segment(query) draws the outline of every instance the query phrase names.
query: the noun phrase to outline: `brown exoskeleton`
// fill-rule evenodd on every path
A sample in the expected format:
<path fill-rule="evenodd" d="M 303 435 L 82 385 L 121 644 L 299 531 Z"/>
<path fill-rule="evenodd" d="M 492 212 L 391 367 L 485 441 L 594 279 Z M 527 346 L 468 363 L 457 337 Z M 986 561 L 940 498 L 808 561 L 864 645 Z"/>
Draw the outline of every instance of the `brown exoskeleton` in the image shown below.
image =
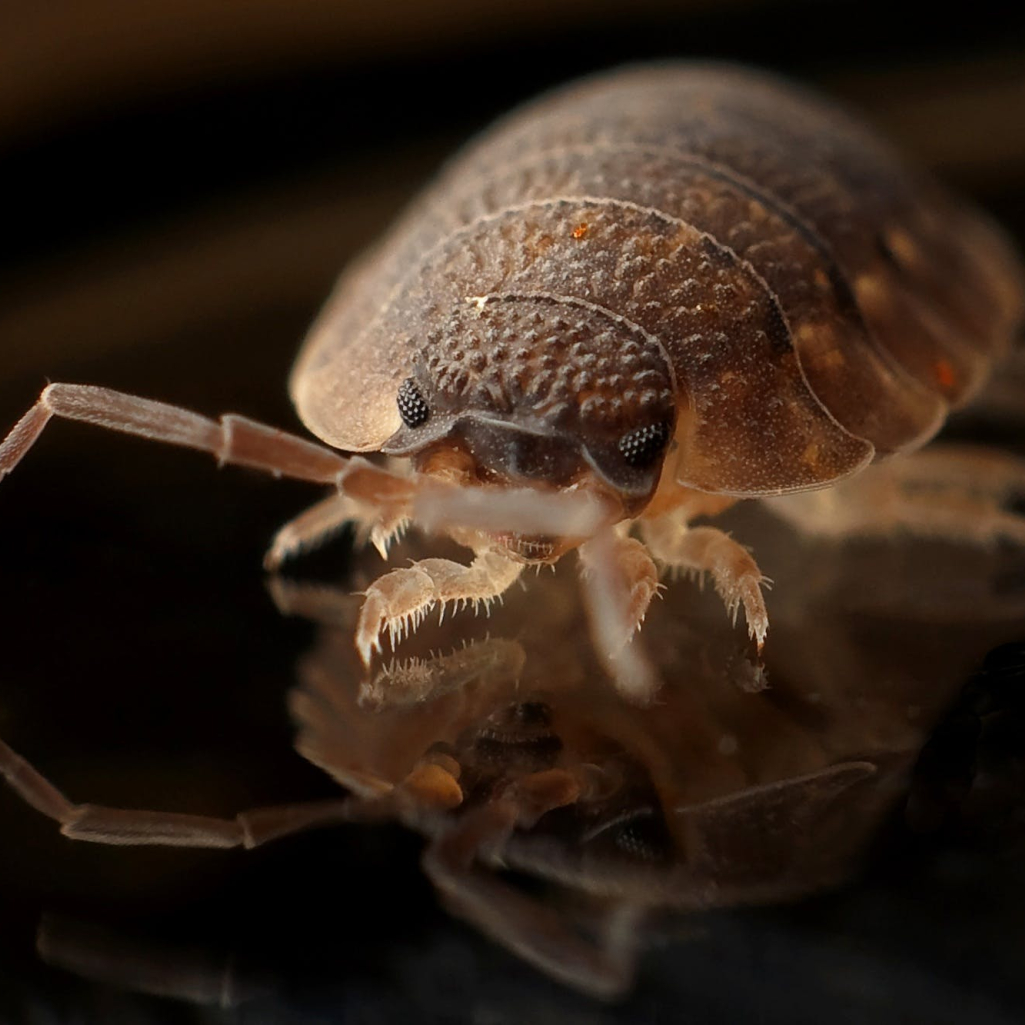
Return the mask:
<path fill-rule="evenodd" d="M 350 520 L 383 552 L 410 518 L 448 535 L 475 553 L 471 565 L 431 557 L 385 574 L 368 587 L 355 641 L 366 665 L 387 632 L 393 644 L 435 607 L 492 602 L 530 565 L 552 563 L 576 547 L 591 583 L 593 621 L 620 688 L 640 701 L 652 696 L 652 677 L 626 645 L 658 591 L 659 567 L 711 575 L 728 608 L 742 608 L 759 651 L 769 628 L 758 566 L 747 550 L 720 530 L 690 523 L 741 500 L 828 488 L 885 457 L 909 453 L 934 436 L 949 409 L 968 401 L 1019 325 L 1025 292 L 1021 268 L 1003 237 L 978 214 L 953 203 L 936 185 L 907 170 L 881 143 L 838 111 L 765 75 L 732 69 L 667 65 L 627 70 L 570 86 L 509 117 L 456 160 L 379 246 L 343 278 L 299 355 L 290 390 L 305 425 L 334 449 L 408 459 L 406 473 L 350 457 L 233 415 L 216 422 L 163 404 L 84 385 L 51 384 L 0 447 L 0 478 L 11 470 L 55 415 L 208 451 L 220 459 L 337 487 L 335 493 L 280 530 L 266 558 L 269 568 Z M 870 505 L 838 518 L 830 496 L 781 507 L 810 530 L 920 528 L 950 536 L 1021 533 L 1020 521 L 997 514 L 1001 499 L 1025 480 L 1017 464 L 986 475 L 969 459 L 887 462 Z M 952 490 L 974 495 L 967 505 L 956 496 L 937 511 L 934 496 Z"/>

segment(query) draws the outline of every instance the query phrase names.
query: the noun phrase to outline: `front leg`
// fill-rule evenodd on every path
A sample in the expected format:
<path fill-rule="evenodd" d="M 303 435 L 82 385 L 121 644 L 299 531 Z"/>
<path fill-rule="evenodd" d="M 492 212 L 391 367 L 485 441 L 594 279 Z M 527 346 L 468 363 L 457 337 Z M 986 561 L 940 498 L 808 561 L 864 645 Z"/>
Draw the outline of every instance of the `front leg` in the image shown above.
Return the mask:
<path fill-rule="evenodd" d="M 740 607 L 744 608 L 749 634 L 756 642 L 760 654 L 768 629 L 768 617 L 761 588 L 769 584 L 749 551 L 721 530 L 709 526 L 689 527 L 681 509 L 652 520 L 640 520 L 642 536 L 655 559 L 667 567 L 699 576 L 707 572 L 711 575 L 716 589 L 734 622 Z"/>
<path fill-rule="evenodd" d="M 597 539 L 592 539 L 582 544 L 578 550 L 586 583 L 591 584 L 590 578 L 605 572 L 617 574 L 619 583 L 618 608 L 604 623 L 603 634 L 610 653 L 616 655 L 628 644 L 643 621 L 651 602 L 659 592 L 658 572 L 644 544 L 636 539 L 611 531 Z M 600 566 L 603 560 L 612 564 L 604 567 Z"/>
<path fill-rule="evenodd" d="M 387 512 L 407 508 L 417 492 L 416 482 L 378 467 L 359 457 L 345 457 L 327 447 L 230 413 L 215 421 L 179 407 L 99 387 L 54 382 L 43 390 L 38 400 L 0 443 L 0 480 L 10 473 L 27 453 L 53 417 L 80 421 L 160 442 L 203 451 L 213 455 L 219 463 L 246 466 L 280 477 L 285 476 L 316 483 L 331 484 L 368 506 Z"/>
<path fill-rule="evenodd" d="M 15 426 L 0 445 L 0 479 L 10 473 L 35 442 L 52 417 L 76 420 L 158 441 L 208 452 L 221 462 L 250 466 L 273 474 L 332 484 L 345 471 L 349 461 L 330 449 L 232 414 L 215 421 L 174 406 L 94 386 L 54 383 L 45 388 L 37 401 Z"/>
<path fill-rule="evenodd" d="M 381 650 L 380 635 L 387 629 L 392 649 L 409 632 L 414 631 L 433 606 L 440 605 L 442 617 L 446 603 L 453 603 L 458 608 L 472 604 L 476 612 L 482 602 L 487 609 L 521 574 L 524 564 L 497 552 L 485 551 L 478 554 L 470 566 L 464 566 L 447 559 L 426 559 L 383 575 L 367 589 L 356 632 L 356 644 L 364 664 L 369 665 L 373 652 Z"/>
<path fill-rule="evenodd" d="M 344 493 L 336 493 L 311 506 L 278 530 L 264 558 L 264 568 L 272 572 L 280 568 L 283 562 L 300 552 L 307 551 L 322 544 L 345 525 L 351 523 L 356 526 L 356 543 L 361 547 L 368 541 L 373 544 L 383 559 L 387 559 L 389 548 L 409 524 L 409 507 L 401 501 L 385 505 L 369 503 Z"/>
<path fill-rule="evenodd" d="M 617 689 L 627 700 L 640 705 L 647 704 L 659 690 L 660 680 L 643 646 L 635 636 L 652 599 L 658 591 L 657 570 L 644 545 L 612 528 L 606 528 L 578 547 L 582 570 L 583 594 L 596 654 L 611 677 Z"/>

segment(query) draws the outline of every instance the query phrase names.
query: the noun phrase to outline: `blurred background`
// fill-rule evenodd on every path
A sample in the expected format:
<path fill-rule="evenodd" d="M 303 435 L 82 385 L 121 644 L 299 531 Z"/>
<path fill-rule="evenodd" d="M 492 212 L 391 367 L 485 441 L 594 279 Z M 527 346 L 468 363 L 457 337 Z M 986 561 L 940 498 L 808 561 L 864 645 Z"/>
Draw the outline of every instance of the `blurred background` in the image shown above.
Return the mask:
<path fill-rule="evenodd" d="M 105 384 L 214 414 L 229 410 L 295 430 L 284 381 L 303 332 L 346 261 L 374 238 L 456 146 L 508 107 L 573 76 L 633 60 L 707 57 L 763 65 L 809 83 L 856 107 L 913 158 L 980 203 L 1025 244 L 1025 10 L 1012 3 L 977 3 L 945 13 L 940 5 L 873 1 L 635 0 L 630 5 L 582 0 L 399 0 L 387 5 L 287 0 L 12 0 L 0 7 L 0 166 L 5 198 L 0 265 L 0 422 L 14 423 L 48 379 Z M 293 1011 L 210 1012 L 217 1021 L 309 1020 L 422 1021 L 858 1021 L 844 1007 L 870 1008 L 878 1021 L 1013 1022 L 1025 1013 L 1021 963 L 1004 954 L 1025 949 L 1023 886 L 1009 854 L 1020 850 L 1021 809 L 975 827 L 912 837 L 896 824 L 870 877 L 823 909 L 722 919 L 700 949 L 670 947 L 653 958 L 632 1005 L 602 1011 L 557 991 L 443 916 L 417 867 L 419 842 L 396 828 L 308 837 L 249 855 L 110 850 L 72 843 L 0 790 L 0 1013 L 5 1021 L 193 1021 L 200 1012 L 159 1000 L 129 997 L 40 964 L 32 946 L 37 921 L 45 910 L 148 932 L 164 943 L 231 953 L 247 935 L 269 971 L 284 976 Z M 78 799 L 227 814 L 251 805 L 333 795 L 332 784 L 293 753 L 284 697 L 313 629 L 278 616 L 263 590 L 260 555 L 276 527 L 317 496 L 306 487 L 213 468 L 205 458 L 61 423 L 52 427 L 0 493 L 1 628 L 0 733 Z M 974 704 L 949 726 L 932 772 L 957 774 L 979 710 Z M 995 661 L 1005 691 L 1025 673 L 1017 647 Z M 695 968 L 685 1007 L 670 982 L 681 957 Z M 334 971 L 345 979 L 322 1005 L 306 995 Z M 317 572 L 338 573 L 347 562 L 344 544 L 326 551 Z M 1006 764 L 1017 772 L 1024 747 L 1011 728 Z M 1000 640 L 1025 640 L 1025 622 L 1008 620 Z M 966 683 L 986 650 L 964 652 Z M 960 925 L 946 946 L 939 938 L 950 913 Z M 508 1011 L 512 992 L 530 1008 Z M 356 906 L 356 891 L 379 895 Z"/>

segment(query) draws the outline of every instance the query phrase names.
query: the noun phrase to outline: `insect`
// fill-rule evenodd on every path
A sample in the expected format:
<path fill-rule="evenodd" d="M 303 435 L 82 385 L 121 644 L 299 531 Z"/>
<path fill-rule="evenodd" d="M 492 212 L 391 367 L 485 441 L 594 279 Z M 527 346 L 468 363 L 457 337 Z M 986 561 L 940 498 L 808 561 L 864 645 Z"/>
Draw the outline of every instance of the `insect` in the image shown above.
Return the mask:
<path fill-rule="evenodd" d="M 530 566 L 549 564 L 576 548 L 586 572 L 596 633 L 621 690 L 639 701 L 651 697 L 652 679 L 626 654 L 666 569 L 710 575 L 733 617 L 741 607 L 759 652 L 769 629 L 758 565 L 741 543 L 695 518 L 717 514 L 737 501 L 827 489 L 875 463 L 911 453 L 935 435 L 949 410 L 969 400 L 1021 321 L 1025 289 L 1018 259 L 996 228 L 902 163 L 865 129 L 828 104 L 762 73 L 722 67 L 667 65 L 632 68 L 570 85 L 509 116 L 456 158 L 378 246 L 344 275 L 298 355 L 289 388 L 303 422 L 329 449 L 230 414 L 217 422 L 156 402 L 85 385 L 51 384 L 0 447 L 0 476 L 10 472 L 54 415 L 212 452 L 219 460 L 335 486 L 336 492 L 280 529 L 266 557 L 270 569 L 350 520 L 382 553 L 410 520 L 447 534 L 474 553 L 470 565 L 433 557 L 386 573 L 370 585 L 356 630 L 356 646 L 368 666 L 386 634 L 393 645 L 437 607 L 490 604 Z M 921 475 L 889 471 L 883 481 L 884 521 L 867 510 L 843 523 L 852 532 L 901 526 L 958 534 L 976 516 L 938 515 L 915 497 Z M 795 506 L 806 529 L 836 529 L 836 509 L 828 500 Z M 989 533 L 1004 530 L 995 508 L 1010 484 L 1004 475 L 986 491 Z M 390 467 L 336 451 L 390 456 Z"/>

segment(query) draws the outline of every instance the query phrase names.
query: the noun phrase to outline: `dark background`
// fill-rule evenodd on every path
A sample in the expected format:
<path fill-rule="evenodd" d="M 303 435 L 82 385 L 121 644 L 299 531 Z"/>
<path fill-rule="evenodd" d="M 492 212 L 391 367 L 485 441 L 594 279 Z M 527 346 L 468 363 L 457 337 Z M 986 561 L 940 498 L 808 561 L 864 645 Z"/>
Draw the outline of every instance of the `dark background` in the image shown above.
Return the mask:
<path fill-rule="evenodd" d="M 0 275 L 0 421 L 14 422 L 48 378 L 107 384 L 214 414 L 229 410 L 295 429 L 283 382 L 300 338 L 343 263 L 373 237 L 456 144 L 514 103 L 567 77 L 626 61 L 662 57 L 711 57 L 761 64 L 805 80 L 856 105 L 916 159 L 971 195 L 1025 241 L 1025 17 L 1011 4 L 972 4 L 944 16 L 937 5 L 854 2 L 539 3 L 352 3 L 68 0 L 0 9 L 0 161 L 4 206 Z M 895 823 L 872 872 L 851 891 L 792 911 L 718 917 L 700 945 L 671 944 L 648 957 L 637 996 L 622 1010 L 600 1010 L 540 979 L 442 915 L 416 865 L 419 842 L 398 830 L 338 830 L 249 854 L 111 850 L 64 841 L 49 824 L 0 791 L 0 1015 L 20 1021 L 194 1021 L 199 1011 L 153 998 L 132 998 L 39 964 L 32 945 L 41 911 L 77 916 L 213 959 L 227 956 L 275 981 L 276 994 L 237 1012 L 210 1012 L 212 1021 L 824 1021 L 1013 1021 L 1025 1014 L 1021 885 L 1013 817 L 913 838 Z M 284 697 L 312 629 L 278 617 L 261 586 L 260 554 L 274 529 L 316 495 L 307 488 L 213 469 L 208 459 L 66 424 L 54 426 L 0 492 L 0 732 L 76 798 L 224 814 L 255 804 L 332 795 L 332 785 L 293 753 Z M 940 778 L 975 734 L 956 730 L 930 771 Z M 1004 652 L 1000 680 L 1021 680 L 1020 657 Z M 342 545 L 325 555 L 325 573 L 345 564 Z M 1010 624 L 1007 639 L 1025 637 L 1025 624 Z"/>

